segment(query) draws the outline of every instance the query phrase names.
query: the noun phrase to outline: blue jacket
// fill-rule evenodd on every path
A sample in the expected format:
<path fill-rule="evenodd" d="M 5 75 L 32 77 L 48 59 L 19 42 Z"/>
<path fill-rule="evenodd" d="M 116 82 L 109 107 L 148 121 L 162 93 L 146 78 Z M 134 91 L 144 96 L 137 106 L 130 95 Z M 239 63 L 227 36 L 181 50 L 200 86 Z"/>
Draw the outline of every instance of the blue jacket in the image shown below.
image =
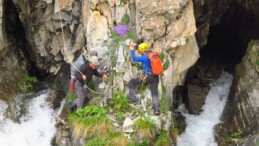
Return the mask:
<path fill-rule="evenodd" d="M 131 50 L 131 56 L 133 60 L 133 61 L 137 62 L 141 62 L 142 63 L 143 73 L 151 73 L 152 71 L 151 67 L 150 60 L 149 60 L 147 55 L 149 55 L 147 54 L 153 51 L 150 50 L 145 54 L 141 56 L 136 56 L 134 50 Z"/>

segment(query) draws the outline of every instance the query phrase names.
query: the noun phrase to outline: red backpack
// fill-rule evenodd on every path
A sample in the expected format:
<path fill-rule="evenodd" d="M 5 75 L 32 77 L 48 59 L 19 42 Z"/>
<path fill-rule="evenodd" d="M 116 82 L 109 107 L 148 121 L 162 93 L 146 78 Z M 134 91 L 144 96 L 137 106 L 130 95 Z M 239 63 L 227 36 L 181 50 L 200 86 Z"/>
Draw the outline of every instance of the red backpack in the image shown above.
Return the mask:
<path fill-rule="evenodd" d="M 152 71 L 154 75 L 158 75 L 162 73 L 163 73 L 163 67 L 162 62 L 160 58 L 159 53 L 156 51 L 154 51 L 150 53 L 149 52 L 148 57 L 149 58 L 151 65 Z"/>

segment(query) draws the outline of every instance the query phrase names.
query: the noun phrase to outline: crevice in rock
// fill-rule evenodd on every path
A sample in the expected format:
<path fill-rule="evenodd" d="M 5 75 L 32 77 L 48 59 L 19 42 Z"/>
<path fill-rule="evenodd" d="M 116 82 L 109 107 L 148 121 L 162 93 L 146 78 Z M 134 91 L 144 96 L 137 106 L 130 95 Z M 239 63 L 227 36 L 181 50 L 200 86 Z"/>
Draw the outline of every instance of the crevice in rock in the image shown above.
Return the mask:
<path fill-rule="evenodd" d="M 201 59 L 208 60 L 212 60 L 222 65 L 226 71 L 233 72 L 235 68 L 236 64 L 240 63 L 240 62 L 246 51 L 247 46 L 249 41 L 253 39 L 259 38 L 259 27 L 258 29 L 259 24 L 255 14 L 252 10 L 248 9 L 243 6 L 238 5 L 232 7 L 228 9 L 226 13 L 223 15 L 219 24 L 210 28 L 207 45 L 203 49 L 202 47 L 200 53 Z"/>
<path fill-rule="evenodd" d="M 194 66 L 190 68 L 186 76 L 185 82 L 183 86 L 177 88 L 182 88 L 180 91 L 182 91 L 182 101 L 186 106 L 190 113 L 195 114 L 199 114 L 204 103 L 206 97 L 210 88 L 209 84 L 218 78 L 222 69 L 226 70 L 225 71 L 233 73 L 235 70 L 235 66 L 240 63 L 243 56 L 245 55 L 247 46 L 249 41 L 259 38 L 259 15 L 255 10 L 250 8 L 243 5 L 236 4 L 230 7 L 222 16 L 219 23 L 214 26 L 210 26 L 208 38 L 205 38 L 208 40 L 206 45 L 202 48 L 200 48 L 200 57 Z M 180 102 L 176 102 L 178 104 L 174 105 L 174 109 Z M 197 23 L 202 21 L 197 20 L 196 19 Z M 205 23 L 210 23 L 207 21 L 203 21 Z M 218 18 L 209 18 L 212 19 L 220 19 Z M 204 43 L 202 41 L 197 43 Z M 176 90 L 173 92 L 180 92 Z M 174 98 L 179 99 L 178 96 Z M 196 32 L 201 32 L 201 30 Z"/>
<path fill-rule="evenodd" d="M 43 71 L 38 70 L 33 62 L 33 59 L 29 52 L 30 48 L 30 47 L 26 39 L 26 35 L 22 24 L 19 18 L 19 16 L 14 4 L 12 1 L 6 0 L 8 1 L 4 1 L 4 5 L 5 13 L 4 21 L 6 28 L 7 37 L 11 44 L 9 45 L 15 46 L 16 50 L 14 52 L 19 56 L 22 61 L 28 62 L 26 68 L 27 71 L 29 75 L 34 76 L 41 80 L 44 76 Z"/>

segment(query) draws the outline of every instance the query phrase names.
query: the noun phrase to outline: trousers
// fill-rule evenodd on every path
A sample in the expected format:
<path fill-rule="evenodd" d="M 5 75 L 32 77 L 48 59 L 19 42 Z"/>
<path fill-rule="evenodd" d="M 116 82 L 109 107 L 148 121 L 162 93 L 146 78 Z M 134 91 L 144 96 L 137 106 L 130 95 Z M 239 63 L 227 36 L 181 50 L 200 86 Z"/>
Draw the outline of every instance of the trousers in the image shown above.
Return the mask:
<path fill-rule="evenodd" d="M 84 89 L 82 84 L 78 81 L 75 82 L 75 86 L 76 92 L 78 97 L 73 101 L 72 100 L 71 107 L 72 108 L 76 107 L 78 108 L 82 108 L 84 104 L 85 103 L 92 99 L 93 96 L 89 89 L 87 88 Z"/>
<path fill-rule="evenodd" d="M 159 76 L 157 75 L 150 74 L 148 75 L 147 75 L 146 79 L 146 83 L 150 84 L 151 86 L 150 88 L 152 96 L 152 108 L 156 110 L 159 110 L 160 109 L 159 106 L 158 87 L 159 81 Z M 143 81 L 140 77 L 136 77 L 138 78 L 134 78 L 129 81 L 129 95 L 128 95 L 130 100 L 134 102 L 138 101 L 137 96 L 136 98 L 135 90 L 137 85 L 141 85 Z"/>

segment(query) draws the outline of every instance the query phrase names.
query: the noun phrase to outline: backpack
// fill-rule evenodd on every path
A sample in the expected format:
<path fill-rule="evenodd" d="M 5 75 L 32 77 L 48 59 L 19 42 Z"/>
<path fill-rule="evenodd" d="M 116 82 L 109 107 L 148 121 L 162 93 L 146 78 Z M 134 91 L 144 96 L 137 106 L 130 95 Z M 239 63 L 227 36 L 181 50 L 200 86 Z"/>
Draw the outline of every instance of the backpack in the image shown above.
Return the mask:
<path fill-rule="evenodd" d="M 148 57 L 150 61 L 152 71 L 154 75 L 158 75 L 162 73 L 163 73 L 163 67 L 162 62 L 160 58 L 159 53 L 156 51 L 152 51 L 154 52 L 150 52 L 148 55 Z"/>

